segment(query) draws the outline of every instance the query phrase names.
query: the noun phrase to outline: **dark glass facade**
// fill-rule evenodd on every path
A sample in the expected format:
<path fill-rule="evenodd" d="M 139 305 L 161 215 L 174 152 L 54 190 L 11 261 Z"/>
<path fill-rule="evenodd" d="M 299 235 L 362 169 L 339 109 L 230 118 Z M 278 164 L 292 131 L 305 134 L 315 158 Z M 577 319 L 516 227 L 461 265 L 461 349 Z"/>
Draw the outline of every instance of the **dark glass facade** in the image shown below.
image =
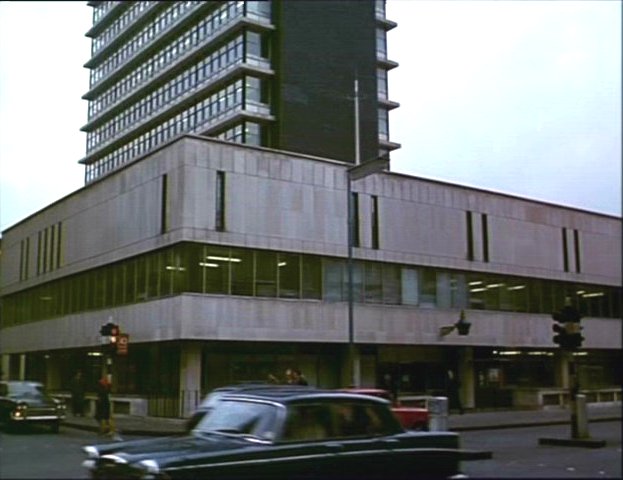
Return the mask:
<path fill-rule="evenodd" d="M 346 259 L 301 254 L 188 243 L 183 243 L 48 283 L 14 294 L 3 297 L 2 316 L 4 327 L 66 315 L 147 301 L 184 293 L 210 294 L 316 300 L 327 302 L 347 302 L 348 282 Z M 571 297 L 584 316 L 621 318 L 621 292 L 619 288 L 467 272 L 366 261 L 354 261 L 354 300 L 360 303 L 417 306 L 422 308 L 475 309 L 548 314 L 564 305 L 565 297 Z"/>

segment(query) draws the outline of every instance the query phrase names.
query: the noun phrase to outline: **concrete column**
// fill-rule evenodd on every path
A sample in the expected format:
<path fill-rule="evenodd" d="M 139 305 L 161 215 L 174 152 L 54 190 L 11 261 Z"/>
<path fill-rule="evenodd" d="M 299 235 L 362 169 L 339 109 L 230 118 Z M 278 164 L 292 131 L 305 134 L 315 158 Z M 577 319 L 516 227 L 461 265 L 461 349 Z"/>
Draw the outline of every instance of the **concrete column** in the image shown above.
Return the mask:
<path fill-rule="evenodd" d="M 18 380 L 26 380 L 26 354 L 19 354 L 19 369 Z"/>
<path fill-rule="evenodd" d="M 1 356 L 0 354 L 1 360 L 1 365 L 0 370 L 1 374 L 0 379 L 3 380 L 7 380 L 9 379 L 10 369 L 10 355 L 6 354 L 2 354 Z"/>
<path fill-rule="evenodd" d="M 182 344 L 180 360 L 180 390 L 181 414 L 185 417 L 189 416 L 196 407 L 201 398 L 201 344 L 193 342 L 187 342 Z"/>
<path fill-rule="evenodd" d="M 475 407 L 475 376 L 473 360 L 473 347 L 463 347 L 459 349 L 458 362 L 458 375 L 461 383 L 460 387 L 459 394 L 463 407 L 467 409 Z"/>

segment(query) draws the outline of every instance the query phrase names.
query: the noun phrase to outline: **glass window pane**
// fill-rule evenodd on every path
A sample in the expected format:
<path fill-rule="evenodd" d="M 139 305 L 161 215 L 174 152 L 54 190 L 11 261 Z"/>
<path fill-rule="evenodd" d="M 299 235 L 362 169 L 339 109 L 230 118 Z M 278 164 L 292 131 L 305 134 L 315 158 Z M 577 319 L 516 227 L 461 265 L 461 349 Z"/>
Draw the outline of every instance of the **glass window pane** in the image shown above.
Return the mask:
<path fill-rule="evenodd" d="M 203 293 L 203 277 L 204 269 L 199 265 L 202 261 L 204 253 L 204 248 L 202 245 L 190 243 L 180 245 L 184 252 L 184 257 L 187 259 L 185 264 L 187 269 L 186 274 L 187 280 L 186 289 L 185 291 L 197 293 Z"/>
<path fill-rule="evenodd" d="M 257 251 L 256 254 L 255 296 L 271 297 L 275 297 L 277 293 L 277 255 L 275 252 Z"/>
<path fill-rule="evenodd" d="M 254 268 L 253 263 L 253 252 L 240 249 L 232 249 L 230 258 L 231 266 L 231 293 L 234 295 L 240 295 L 253 296 L 253 272 Z"/>
<path fill-rule="evenodd" d="M 419 281 L 418 270 L 411 268 L 402 268 L 401 273 L 402 304 L 409 305 L 419 305 Z"/>
<path fill-rule="evenodd" d="M 369 262 L 371 263 L 365 263 L 365 302 L 372 303 L 382 303 L 382 268 L 381 264 Z"/>
<path fill-rule="evenodd" d="M 329 302 L 342 301 L 345 297 L 345 291 L 343 295 L 343 286 L 342 279 L 344 275 L 344 262 L 341 260 L 327 259 L 323 259 L 324 274 L 323 291 L 323 299 Z"/>
<path fill-rule="evenodd" d="M 383 280 L 382 278 L 383 299 L 383 303 L 388 304 L 400 304 L 401 300 L 401 274 L 399 266 L 390 264 L 383 264 L 382 270 Z"/>
<path fill-rule="evenodd" d="M 279 284 L 279 296 L 283 298 L 300 298 L 300 256 L 295 254 L 288 254 L 280 253 L 278 262 Z"/>
<path fill-rule="evenodd" d="M 320 257 L 305 255 L 302 258 L 302 279 L 303 283 L 302 294 L 303 298 L 317 299 L 321 298 L 322 283 L 321 278 L 321 261 Z"/>
<path fill-rule="evenodd" d="M 465 274 L 459 274 L 453 273 L 450 277 L 451 305 L 455 308 L 468 308 L 468 296 L 466 278 Z"/>
<path fill-rule="evenodd" d="M 229 279 L 230 257 L 228 248 L 213 246 L 206 246 L 203 259 L 199 262 L 199 266 L 203 269 L 203 274 L 205 285 L 204 293 L 227 294 L 229 291 Z"/>
<path fill-rule="evenodd" d="M 437 283 L 435 270 L 426 268 L 420 270 L 420 306 L 427 306 L 432 307 L 436 306 L 437 296 Z"/>

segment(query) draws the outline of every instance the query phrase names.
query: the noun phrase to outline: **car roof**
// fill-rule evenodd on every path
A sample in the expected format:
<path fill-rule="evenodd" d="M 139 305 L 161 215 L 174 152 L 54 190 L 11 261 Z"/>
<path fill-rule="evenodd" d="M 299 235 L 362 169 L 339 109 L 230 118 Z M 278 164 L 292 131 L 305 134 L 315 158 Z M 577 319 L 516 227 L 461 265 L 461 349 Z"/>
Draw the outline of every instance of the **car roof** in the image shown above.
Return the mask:
<path fill-rule="evenodd" d="M 222 396 L 222 399 L 247 399 L 264 400 L 282 403 L 291 403 L 309 400 L 321 400 L 325 401 L 334 400 L 339 400 L 364 401 L 383 404 L 387 403 L 386 400 L 379 398 L 356 393 L 352 393 L 334 390 L 323 389 L 309 386 L 287 385 L 260 385 L 230 392 Z"/>

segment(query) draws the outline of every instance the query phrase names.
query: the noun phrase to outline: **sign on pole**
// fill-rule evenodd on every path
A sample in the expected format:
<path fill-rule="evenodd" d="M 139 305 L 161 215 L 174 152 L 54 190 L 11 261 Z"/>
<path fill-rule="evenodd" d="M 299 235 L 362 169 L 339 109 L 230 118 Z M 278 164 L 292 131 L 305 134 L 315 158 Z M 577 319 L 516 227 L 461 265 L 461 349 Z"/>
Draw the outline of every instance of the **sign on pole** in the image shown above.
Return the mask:
<path fill-rule="evenodd" d="M 128 352 L 129 336 L 128 334 L 119 334 L 117 338 L 116 348 L 117 346 L 116 353 L 119 355 L 127 355 Z"/>

